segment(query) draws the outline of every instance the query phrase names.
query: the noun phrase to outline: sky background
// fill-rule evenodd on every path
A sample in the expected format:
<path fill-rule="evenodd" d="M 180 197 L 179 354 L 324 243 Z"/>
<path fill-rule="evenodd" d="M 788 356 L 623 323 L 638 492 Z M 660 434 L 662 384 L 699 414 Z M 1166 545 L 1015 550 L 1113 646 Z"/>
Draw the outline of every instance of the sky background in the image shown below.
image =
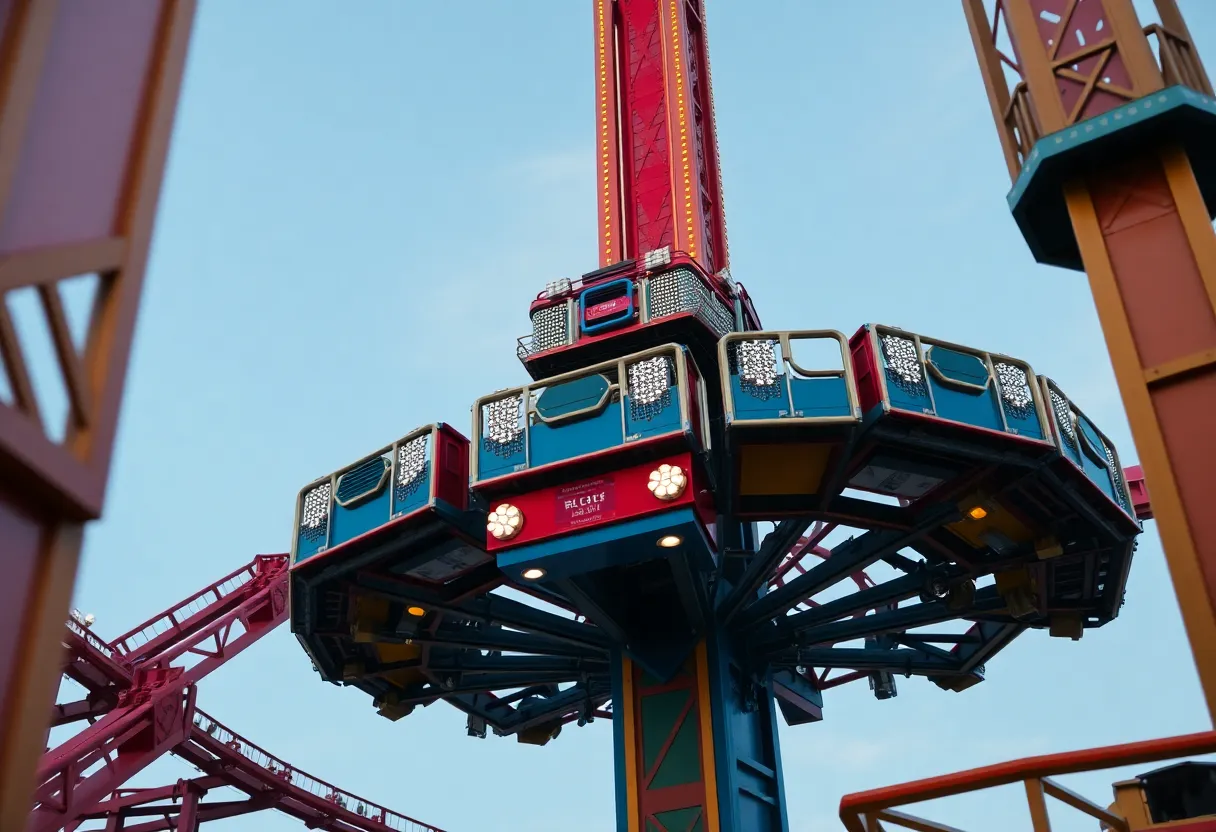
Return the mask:
<path fill-rule="evenodd" d="M 76 598 L 103 637 L 114 636 L 252 559 L 290 546 L 294 496 L 302 485 L 423 424 L 443 419 L 464 430 L 475 397 L 525 380 L 513 340 L 528 330 L 527 302 L 547 281 L 595 267 L 592 18 L 587 0 L 414 1 L 204 0 L 200 7 L 161 206 L 104 521 L 90 527 Z M 853 2 L 710 0 L 708 14 L 733 275 L 749 287 L 767 328 L 835 328 L 847 333 L 874 321 L 1019 357 L 1058 382 L 1116 442 L 1127 464 L 1136 459 L 1085 278 L 1033 263 L 1003 200 L 1009 184 L 959 3 L 871 2 L 862 21 Z M 1209 726 L 1155 529 L 1151 522 L 1140 546 L 1121 618 L 1075 643 L 1030 632 L 990 664 L 987 683 L 957 695 L 915 679 L 900 682 L 900 697 L 879 703 L 861 683 L 829 692 L 822 724 L 780 730 L 792 832 L 834 829 L 841 794 L 1021 756 L 1197 731 Z M 439 704 L 393 724 L 379 717 L 363 693 L 322 684 L 284 626 L 200 684 L 199 707 L 302 770 L 448 830 L 614 830 L 610 724 L 568 730 L 545 748 L 465 737 L 463 714 Z M 1024 802 L 1014 788 L 1004 797 L 954 800 L 933 812 L 938 820 L 1001 831 L 1025 828 Z M 1201 51 L 1216 57 L 1216 2 L 1182 2 Z M 276 832 L 303 828 L 287 817 L 265 814 L 213 823 L 214 832 Z M 134 782 L 156 785 L 193 774 L 187 764 L 168 759 Z M 1074 778 L 1071 784 L 1106 802 L 1112 773 Z M 1056 828 L 1093 831 L 1097 823 L 1060 809 Z"/>

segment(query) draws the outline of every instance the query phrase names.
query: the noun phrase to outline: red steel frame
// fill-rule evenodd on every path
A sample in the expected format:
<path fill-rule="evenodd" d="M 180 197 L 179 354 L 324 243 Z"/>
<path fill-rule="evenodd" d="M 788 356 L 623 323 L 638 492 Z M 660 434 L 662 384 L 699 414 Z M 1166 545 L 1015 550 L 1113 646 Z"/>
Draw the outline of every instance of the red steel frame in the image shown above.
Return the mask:
<path fill-rule="evenodd" d="M 1055 776 L 1147 763 L 1216 752 L 1216 731 L 1023 759 L 845 796 L 841 801 L 840 816 L 848 832 L 880 832 L 883 823 L 922 832 L 959 832 L 950 827 L 897 811 L 897 807 L 1018 783 L 1024 784 L 1034 832 L 1050 832 L 1045 798 L 1049 796 L 1100 821 L 1112 830 L 1128 832 L 1128 821 L 1051 780 Z M 1178 832 L 1216 832 L 1216 820 L 1169 824 Z"/>
<path fill-rule="evenodd" d="M 12 403 L 0 403 L 0 648 L 0 830 L 20 829 L 28 813 L 32 771 L 45 743 L 45 716 L 53 699 L 58 673 L 59 635 L 73 588 L 84 523 L 101 514 L 137 310 L 195 6 L 194 0 L 148 0 L 138 3 L 84 3 L 73 0 L 11 0 L 0 4 L 0 364 L 14 393 Z M 26 350 L 7 305 L 12 293 L 25 289 L 36 292 L 54 343 L 55 355 L 70 406 L 62 442 L 47 421 Z M 96 275 L 96 295 L 83 348 L 73 342 L 59 287 L 61 281 L 83 274 Z"/>
<path fill-rule="evenodd" d="M 27 832 L 72 831 L 87 819 L 107 819 L 107 832 L 194 831 L 202 822 L 268 809 L 280 810 L 313 828 L 344 832 L 442 832 L 436 828 L 368 801 L 292 767 L 238 735 L 195 707 L 196 683 L 286 620 L 288 555 L 264 555 L 112 641 L 104 642 L 78 621 L 70 618 L 62 636 L 66 654 L 62 674 L 87 689 L 85 699 L 56 705 L 51 716 L 53 725 L 96 719 L 88 728 L 45 754 L 38 770 L 37 804 L 26 825 Z M 203 771 L 203 776 L 158 789 L 122 789 L 130 778 L 166 752 L 175 754 Z M 244 801 L 200 802 L 205 793 L 222 786 L 232 786 L 250 796 Z"/>

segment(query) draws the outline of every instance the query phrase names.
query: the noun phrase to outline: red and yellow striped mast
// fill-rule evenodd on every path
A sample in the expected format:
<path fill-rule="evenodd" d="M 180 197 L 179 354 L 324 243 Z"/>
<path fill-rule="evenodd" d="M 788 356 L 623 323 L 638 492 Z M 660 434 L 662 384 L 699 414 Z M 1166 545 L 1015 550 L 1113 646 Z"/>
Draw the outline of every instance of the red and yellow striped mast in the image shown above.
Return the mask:
<path fill-rule="evenodd" d="M 729 265 L 702 0 L 594 0 L 600 265 L 605 266 L 668 246 L 689 255 L 710 274 L 723 272 Z"/>

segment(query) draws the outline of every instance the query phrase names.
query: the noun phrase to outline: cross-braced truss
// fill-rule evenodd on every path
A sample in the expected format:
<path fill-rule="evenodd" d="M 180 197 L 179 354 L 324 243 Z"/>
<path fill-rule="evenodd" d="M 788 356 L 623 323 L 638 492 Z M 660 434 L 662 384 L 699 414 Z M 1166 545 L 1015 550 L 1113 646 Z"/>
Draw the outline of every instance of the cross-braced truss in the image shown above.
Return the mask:
<path fill-rule="evenodd" d="M 45 754 L 39 768 L 35 807 L 27 827 L 28 832 L 95 828 L 113 832 L 193 832 L 200 823 L 273 808 L 298 819 L 311 828 L 342 832 L 442 832 L 436 828 L 349 793 L 299 770 L 248 741 L 196 707 L 196 683 L 286 620 L 286 555 L 263 556 L 111 642 L 100 639 L 90 628 L 91 621 L 76 614 L 70 618 L 64 632 L 64 677 L 85 691 L 83 697 L 55 705 L 51 724 L 56 727 L 87 720 L 88 727 Z M 194 765 L 202 775 L 155 789 L 124 789 L 129 779 L 168 752 Z M 208 793 L 227 785 L 247 795 L 243 800 L 203 800 Z M 85 826 L 99 820 L 104 826 Z"/>

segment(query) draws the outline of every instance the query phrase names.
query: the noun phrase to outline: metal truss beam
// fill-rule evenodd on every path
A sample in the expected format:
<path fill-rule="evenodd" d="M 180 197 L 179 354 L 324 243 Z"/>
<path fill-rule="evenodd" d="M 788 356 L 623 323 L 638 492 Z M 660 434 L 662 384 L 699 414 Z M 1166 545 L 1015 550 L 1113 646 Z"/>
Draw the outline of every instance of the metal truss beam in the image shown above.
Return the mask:
<path fill-rule="evenodd" d="M 758 650 L 775 660 L 795 649 L 840 643 L 862 638 L 893 633 L 901 633 L 907 630 L 1003 609 L 1005 603 L 994 587 L 985 587 L 977 592 L 974 603 L 970 609 L 964 612 L 952 609 L 943 601 L 924 602 L 846 620 L 815 624 L 781 633 L 757 643 Z"/>
<path fill-rule="evenodd" d="M 781 521 L 765 538 L 758 550 L 749 562 L 738 582 L 719 606 L 718 617 L 723 624 L 729 624 L 746 605 L 755 599 L 760 589 L 767 584 L 774 571 L 812 522 L 812 518 L 800 517 Z"/>
<path fill-rule="evenodd" d="M 610 668 L 606 658 L 599 660 L 546 656 L 518 655 L 484 655 L 476 651 L 434 655 L 427 665 L 428 670 L 439 675 L 446 672 L 487 674 L 542 673 L 559 673 L 577 676 L 582 673 L 609 674 Z"/>
<path fill-rule="evenodd" d="M 755 601 L 740 614 L 740 627 L 751 627 L 784 614 L 795 605 L 843 579 L 854 572 L 862 570 L 887 555 L 894 554 L 932 529 L 947 521 L 950 516 L 958 513 L 955 507 L 931 510 L 910 528 L 902 530 L 883 529 L 870 531 L 837 545 L 826 559 L 798 577 Z"/>
<path fill-rule="evenodd" d="M 609 652 L 605 649 L 577 645 L 567 641 L 533 633 L 485 625 L 481 622 L 471 622 L 479 626 L 468 626 L 467 618 L 451 622 L 442 622 L 436 631 L 407 629 L 403 626 L 371 629 L 367 634 L 372 640 L 390 643 L 404 643 L 408 641 L 418 644 L 432 645 L 439 648 L 496 651 L 605 660 Z M 408 626 L 409 619 L 403 619 Z"/>
<path fill-rule="evenodd" d="M 274 808 L 326 832 L 441 832 L 432 827 L 348 793 L 297 770 L 239 736 L 195 708 L 195 683 L 286 620 L 287 556 L 263 556 L 111 642 L 102 641 L 79 621 L 69 620 L 63 638 L 68 657 L 63 666 L 64 675 L 88 689 L 87 699 L 55 707 L 58 715 L 79 717 L 87 706 L 104 718 L 45 755 L 39 773 L 38 803 L 29 818 L 26 832 L 75 829 L 86 819 L 105 819 L 107 832 L 194 831 L 199 823 Z M 180 757 L 203 771 L 206 776 L 159 789 L 121 790 L 128 778 L 168 752 Z M 224 785 L 244 791 L 249 800 L 201 803 L 206 791 Z M 201 659 L 189 669 L 173 664 L 189 655 Z M 238 623 L 245 633 L 233 636 Z M 166 801 L 181 801 L 173 805 L 153 805 Z"/>
<path fill-rule="evenodd" d="M 356 585 L 386 599 L 401 603 L 413 602 L 458 618 L 486 623 L 498 623 L 515 630 L 542 635 L 592 649 L 608 650 L 611 646 L 608 637 L 595 625 L 568 619 L 509 598 L 490 594 L 457 602 L 449 602 L 427 589 L 369 573 L 357 573 L 355 580 Z"/>
<path fill-rule="evenodd" d="M 464 692 L 444 697 L 452 704 L 466 713 L 482 719 L 502 735 L 515 734 L 535 726 L 562 720 L 573 712 L 593 713 L 602 707 L 611 697 L 611 683 L 607 680 L 595 680 L 585 683 L 581 683 L 523 707 L 512 707 L 511 703 L 525 697 L 500 698 L 486 692 Z"/>
<path fill-rule="evenodd" d="M 867 671 L 883 671 L 908 675 L 937 675 L 958 673 L 962 672 L 957 664 L 921 650 L 906 648 L 887 649 L 877 648 L 829 648 L 798 649 L 794 656 L 796 664 L 803 666 L 860 670 Z"/>

